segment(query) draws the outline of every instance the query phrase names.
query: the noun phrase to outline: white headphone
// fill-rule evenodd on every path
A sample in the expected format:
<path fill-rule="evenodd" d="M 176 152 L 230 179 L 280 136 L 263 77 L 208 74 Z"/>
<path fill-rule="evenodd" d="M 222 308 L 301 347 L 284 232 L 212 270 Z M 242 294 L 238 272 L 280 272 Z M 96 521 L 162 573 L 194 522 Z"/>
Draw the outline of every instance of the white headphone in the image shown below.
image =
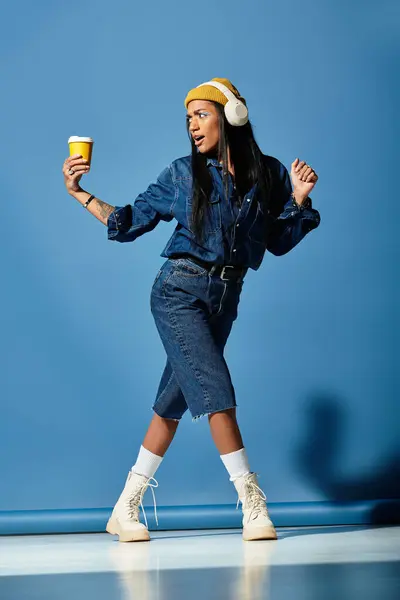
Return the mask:
<path fill-rule="evenodd" d="M 224 107 L 225 115 L 228 122 L 233 126 L 244 126 L 248 121 L 248 110 L 244 103 L 239 100 L 227 87 L 219 82 L 213 81 L 209 81 L 196 87 L 200 87 L 207 85 L 212 86 L 220 90 L 228 100 L 227 104 Z"/>

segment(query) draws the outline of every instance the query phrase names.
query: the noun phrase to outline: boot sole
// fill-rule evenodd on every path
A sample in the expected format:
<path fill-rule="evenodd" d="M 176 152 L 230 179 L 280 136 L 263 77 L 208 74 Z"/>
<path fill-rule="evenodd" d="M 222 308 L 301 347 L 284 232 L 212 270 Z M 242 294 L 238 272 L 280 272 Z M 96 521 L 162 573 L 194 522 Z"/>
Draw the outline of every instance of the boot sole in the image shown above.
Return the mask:
<path fill-rule="evenodd" d="M 119 542 L 131 542 L 150 541 L 150 536 L 148 530 L 139 530 L 136 532 L 124 532 L 120 527 L 117 521 L 110 518 L 106 526 L 106 531 L 112 535 L 119 535 Z"/>
<path fill-rule="evenodd" d="M 273 527 L 269 527 L 261 527 L 254 531 L 249 531 L 245 529 L 243 531 L 243 540 L 247 541 L 262 540 L 277 540 L 277 535 L 276 531 Z"/>

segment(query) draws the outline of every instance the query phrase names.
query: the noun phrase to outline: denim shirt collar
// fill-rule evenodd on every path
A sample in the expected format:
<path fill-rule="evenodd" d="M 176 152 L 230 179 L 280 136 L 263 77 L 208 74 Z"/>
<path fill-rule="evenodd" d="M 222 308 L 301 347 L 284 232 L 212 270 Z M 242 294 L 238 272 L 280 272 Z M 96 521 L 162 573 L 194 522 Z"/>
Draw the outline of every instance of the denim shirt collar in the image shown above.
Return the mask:
<path fill-rule="evenodd" d="M 216 158 L 207 157 L 207 166 L 215 166 L 221 168 L 222 168 L 222 166 Z"/>
<path fill-rule="evenodd" d="M 207 166 L 212 166 L 217 167 L 222 170 L 222 164 L 215 158 L 207 157 L 206 162 Z M 257 188 L 257 184 L 255 184 L 248 193 L 247 196 L 248 197 L 252 199 L 254 196 L 256 192 Z"/>

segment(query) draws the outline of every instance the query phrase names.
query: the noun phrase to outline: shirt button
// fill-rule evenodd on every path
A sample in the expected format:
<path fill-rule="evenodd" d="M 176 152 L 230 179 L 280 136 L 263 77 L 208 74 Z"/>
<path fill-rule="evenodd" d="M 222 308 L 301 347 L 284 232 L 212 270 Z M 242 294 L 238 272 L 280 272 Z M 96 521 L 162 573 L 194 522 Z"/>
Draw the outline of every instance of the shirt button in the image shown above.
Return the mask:
<path fill-rule="evenodd" d="M 239 227 L 239 224 L 237 224 L 236 227 Z"/>
<path fill-rule="evenodd" d="M 250 202 L 252 200 L 249 198 L 248 197 L 247 202 Z"/>
<path fill-rule="evenodd" d="M 236 249 L 234 249 L 233 252 L 236 252 Z"/>

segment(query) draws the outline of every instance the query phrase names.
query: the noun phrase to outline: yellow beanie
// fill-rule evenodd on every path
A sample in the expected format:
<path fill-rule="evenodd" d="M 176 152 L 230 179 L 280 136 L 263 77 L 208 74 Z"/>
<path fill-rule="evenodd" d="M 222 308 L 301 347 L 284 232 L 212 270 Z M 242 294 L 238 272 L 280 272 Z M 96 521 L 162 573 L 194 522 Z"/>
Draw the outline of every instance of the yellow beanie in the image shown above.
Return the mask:
<path fill-rule="evenodd" d="M 224 94 L 218 89 L 209 85 L 202 85 L 198 87 L 191 89 L 184 100 L 186 110 L 190 101 L 197 100 L 206 100 L 216 102 L 221 104 L 224 106 L 227 104 L 228 100 Z M 244 98 L 240 96 L 238 91 L 228 79 L 224 78 L 213 78 L 211 81 L 219 82 L 231 90 L 234 95 L 246 105 L 246 102 Z"/>

